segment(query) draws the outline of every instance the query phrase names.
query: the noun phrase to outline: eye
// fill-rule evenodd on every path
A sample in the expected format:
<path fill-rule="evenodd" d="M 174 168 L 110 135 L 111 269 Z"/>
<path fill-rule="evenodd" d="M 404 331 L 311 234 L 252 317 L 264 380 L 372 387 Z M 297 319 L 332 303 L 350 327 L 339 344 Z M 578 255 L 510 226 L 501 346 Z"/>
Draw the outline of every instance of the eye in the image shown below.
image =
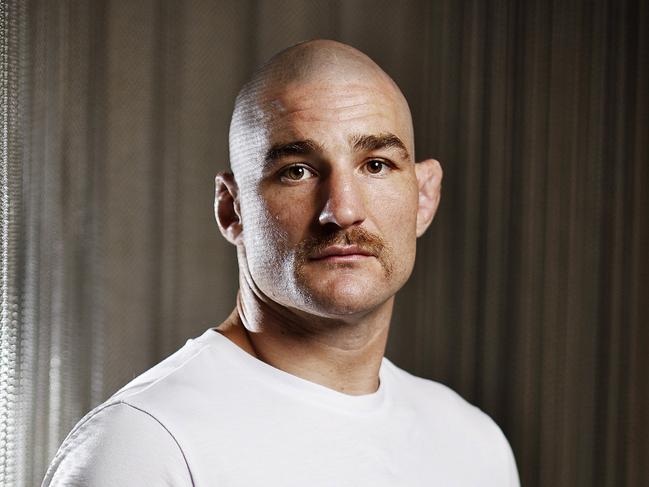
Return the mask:
<path fill-rule="evenodd" d="M 307 166 L 295 164 L 287 167 L 283 169 L 280 173 L 280 177 L 284 180 L 295 181 L 299 181 L 303 180 L 308 179 L 314 176 L 314 172 L 309 168 Z"/>
<path fill-rule="evenodd" d="M 386 162 L 377 159 L 373 159 L 366 162 L 365 166 L 367 170 L 370 174 L 381 174 L 386 169 L 390 167 Z"/>

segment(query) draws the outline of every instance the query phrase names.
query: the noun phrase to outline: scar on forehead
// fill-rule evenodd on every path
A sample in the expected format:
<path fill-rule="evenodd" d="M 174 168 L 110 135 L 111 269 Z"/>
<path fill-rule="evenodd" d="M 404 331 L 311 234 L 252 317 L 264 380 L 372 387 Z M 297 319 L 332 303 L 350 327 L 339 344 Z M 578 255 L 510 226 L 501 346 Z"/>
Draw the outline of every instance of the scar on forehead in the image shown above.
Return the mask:
<path fill-rule="evenodd" d="M 382 149 L 397 149 L 403 159 L 410 160 L 410 155 L 403 141 L 397 135 L 390 133 L 382 133 L 377 135 L 367 134 L 359 134 L 351 135 L 348 139 L 349 143 L 356 152 L 370 152 Z M 282 143 L 274 144 L 267 152 L 265 158 L 265 163 L 267 164 L 284 157 L 295 155 L 320 155 L 325 152 L 324 147 L 319 143 L 311 139 L 304 139 Z"/>

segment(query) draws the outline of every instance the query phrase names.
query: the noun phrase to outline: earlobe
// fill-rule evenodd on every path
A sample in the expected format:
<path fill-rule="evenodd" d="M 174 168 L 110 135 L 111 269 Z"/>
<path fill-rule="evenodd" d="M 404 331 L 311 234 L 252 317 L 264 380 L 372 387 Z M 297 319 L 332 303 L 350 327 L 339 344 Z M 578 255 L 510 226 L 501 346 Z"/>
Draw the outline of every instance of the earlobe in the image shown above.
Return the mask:
<path fill-rule="evenodd" d="M 417 215 L 416 232 L 418 238 L 422 235 L 431 223 L 435 215 L 439 205 L 441 194 L 441 188 L 443 173 L 441 166 L 437 160 L 431 159 L 427 159 L 416 164 L 415 168 L 418 183 L 419 199 Z"/>
<path fill-rule="evenodd" d="M 219 228 L 222 234 L 228 241 L 234 245 L 238 245 L 242 238 L 242 233 L 243 229 L 239 204 L 239 199 L 238 186 L 232 173 L 228 172 L 219 172 L 215 178 L 215 198 L 214 205 L 215 217 Z"/>

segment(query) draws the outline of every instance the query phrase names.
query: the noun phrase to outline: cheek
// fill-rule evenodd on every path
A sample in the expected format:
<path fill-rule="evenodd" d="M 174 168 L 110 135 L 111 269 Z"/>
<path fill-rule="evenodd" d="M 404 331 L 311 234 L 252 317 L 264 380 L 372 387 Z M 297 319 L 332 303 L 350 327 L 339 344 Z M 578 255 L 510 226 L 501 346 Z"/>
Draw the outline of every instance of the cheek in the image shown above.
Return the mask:
<path fill-rule="evenodd" d="M 265 207 L 265 211 L 272 223 L 283 231 L 289 239 L 295 233 L 300 231 L 304 218 L 304 203 L 299 200 L 285 199 L 281 201 L 268 201 Z"/>
<path fill-rule="evenodd" d="M 309 224 L 308 219 L 308 204 L 302 199 L 284 195 L 281 198 L 276 194 L 260 194 L 248 200 L 246 205 L 242 205 L 242 217 L 244 225 L 244 240 L 247 248 L 261 248 L 274 251 L 275 257 L 283 256 L 302 239 Z"/>
<path fill-rule="evenodd" d="M 270 257 L 274 253 L 271 244 L 278 240 L 276 226 L 272 224 L 272 218 L 266 207 L 262 198 L 256 193 L 247 192 L 245 195 L 241 194 L 240 204 L 241 218 L 243 229 L 243 245 L 245 249 L 248 263 L 250 267 L 257 267 L 257 263 L 262 262 Z"/>
<path fill-rule="evenodd" d="M 391 191 L 384 192 L 382 196 L 374 199 L 373 205 L 375 214 L 381 223 L 382 229 L 386 234 L 395 235 L 401 235 L 400 242 L 409 241 L 416 238 L 416 223 L 418 203 L 418 194 L 411 184 L 404 187 L 396 187 Z"/>
<path fill-rule="evenodd" d="M 374 219 L 379 227 L 380 232 L 389 245 L 392 252 L 393 263 L 406 270 L 412 267 L 416 250 L 416 223 L 418 203 L 418 194 L 409 187 L 401 190 L 388 193 L 382 198 L 374 200 Z"/>

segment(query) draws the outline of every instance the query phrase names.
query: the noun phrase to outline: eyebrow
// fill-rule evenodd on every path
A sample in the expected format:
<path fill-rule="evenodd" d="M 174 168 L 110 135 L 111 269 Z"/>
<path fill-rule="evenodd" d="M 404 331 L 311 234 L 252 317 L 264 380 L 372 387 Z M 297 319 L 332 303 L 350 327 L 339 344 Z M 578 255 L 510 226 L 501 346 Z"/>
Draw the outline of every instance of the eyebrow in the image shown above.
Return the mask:
<path fill-rule="evenodd" d="M 267 164 L 287 156 L 296 155 L 308 155 L 321 154 L 324 152 L 323 147 L 312 139 L 307 139 L 303 140 L 294 141 L 287 143 L 281 143 L 273 145 L 267 152 L 265 158 L 266 165 Z"/>
<path fill-rule="evenodd" d="M 394 148 L 398 149 L 404 159 L 410 159 L 409 153 L 403 141 L 397 136 L 391 133 L 385 133 L 377 135 L 358 135 L 352 136 L 350 140 L 351 144 L 356 151 L 369 152 L 381 149 Z"/>
<path fill-rule="evenodd" d="M 354 135 L 350 137 L 350 143 L 355 151 L 360 152 L 371 152 L 381 149 L 394 148 L 398 149 L 404 159 L 410 159 L 409 153 L 405 145 L 399 137 L 391 133 L 384 133 L 377 135 Z M 321 155 L 324 151 L 323 146 L 317 142 L 311 139 L 305 139 L 283 143 L 274 144 L 266 153 L 265 158 L 265 164 L 267 165 L 284 157 L 298 155 Z"/>

